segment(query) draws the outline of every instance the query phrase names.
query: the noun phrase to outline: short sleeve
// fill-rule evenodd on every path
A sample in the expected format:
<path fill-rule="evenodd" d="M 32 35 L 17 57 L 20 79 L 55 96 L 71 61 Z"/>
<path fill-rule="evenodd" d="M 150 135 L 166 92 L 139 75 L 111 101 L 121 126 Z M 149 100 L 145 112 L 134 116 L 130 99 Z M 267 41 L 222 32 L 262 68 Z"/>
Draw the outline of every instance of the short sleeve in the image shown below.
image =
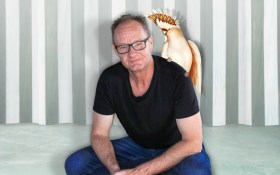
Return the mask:
<path fill-rule="evenodd" d="M 180 75 L 176 80 L 175 90 L 174 95 L 174 115 L 176 119 L 184 118 L 189 117 L 199 112 L 199 108 L 196 95 L 193 86 L 192 82 L 190 78 L 183 75 Z"/>
<path fill-rule="evenodd" d="M 95 96 L 93 108 L 94 111 L 100 114 L 105 115 L 110 115 L 115 113 L 112 100 L 112 95 L 109 88 L 110 88 L 109 83 L 111 83 L 107 80 L 106 79 L 104 75 L 102 74 L 99 79 L 97 84 Z"/>

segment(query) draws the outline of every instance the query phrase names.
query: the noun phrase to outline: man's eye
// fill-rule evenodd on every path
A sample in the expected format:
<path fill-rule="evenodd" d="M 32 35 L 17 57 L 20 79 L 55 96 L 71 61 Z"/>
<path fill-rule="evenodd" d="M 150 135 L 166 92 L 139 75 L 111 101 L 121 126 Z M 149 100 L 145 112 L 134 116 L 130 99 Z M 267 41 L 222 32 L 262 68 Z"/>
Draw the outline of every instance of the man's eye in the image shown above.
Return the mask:
<path fill-rule="evenodd" d="M 134 47 L 141 46 L 142 44 L 142 42 L 138 42 L 133 44 Z"/>
<path fill-rule="evenodd" d="M 119 49 L 124 49 L 128 47 L 125 45 L 121 45 L 123 46 L 119 46 Z"/>

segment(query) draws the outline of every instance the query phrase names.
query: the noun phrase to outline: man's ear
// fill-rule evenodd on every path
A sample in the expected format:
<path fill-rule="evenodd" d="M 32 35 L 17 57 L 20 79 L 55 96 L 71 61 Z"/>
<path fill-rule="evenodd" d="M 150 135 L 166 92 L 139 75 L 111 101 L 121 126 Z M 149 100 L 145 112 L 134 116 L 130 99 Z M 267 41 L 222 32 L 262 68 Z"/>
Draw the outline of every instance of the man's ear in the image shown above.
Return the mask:
<path fill-rule="evenodd" d="M 148 43 L 150 46 L 150 50 L 152 53 L 153 47 L 153 36 L 151 35 L 148 41 Z"/>

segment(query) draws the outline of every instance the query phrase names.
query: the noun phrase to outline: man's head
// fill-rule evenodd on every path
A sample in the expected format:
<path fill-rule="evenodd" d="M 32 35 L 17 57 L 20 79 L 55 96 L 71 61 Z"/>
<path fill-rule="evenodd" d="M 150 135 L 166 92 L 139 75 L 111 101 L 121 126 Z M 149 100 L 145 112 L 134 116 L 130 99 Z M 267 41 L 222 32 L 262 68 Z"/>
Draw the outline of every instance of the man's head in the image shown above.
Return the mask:
<path fill-rule="evenodd" d="M 152 61 L 152 55 L 151 57 L 152 51 L 153 39 L 151 35 L 146 22 L 145 17 L 141 16 L 131 15 L 123 15 L 114 22 L 111 28 L 112 32 L 113 48 L 120 59 L 123 65 L 129 70 L 133 72 L 135 71 L 139 71 L 143 70 L 149 66 Z"/>

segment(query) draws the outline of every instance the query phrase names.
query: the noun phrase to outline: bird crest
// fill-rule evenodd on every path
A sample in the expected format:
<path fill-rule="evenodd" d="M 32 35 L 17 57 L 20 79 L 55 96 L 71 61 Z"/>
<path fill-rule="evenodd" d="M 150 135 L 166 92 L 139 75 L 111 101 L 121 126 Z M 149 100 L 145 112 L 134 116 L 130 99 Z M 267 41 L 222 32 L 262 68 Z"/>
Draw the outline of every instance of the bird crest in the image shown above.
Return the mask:
<path fill-rule="evenodd" d="M 171 12 L 166 10 L 155 10 L 153 9 L 151 13 L 147 14 L 146 16 L 162 30 L 164 34 L 169 30 L 172 28 L 180 28 L 179 25 L 179 20 L 175 18 L 177 17 L 175 16 L 173 16 Z"/>

